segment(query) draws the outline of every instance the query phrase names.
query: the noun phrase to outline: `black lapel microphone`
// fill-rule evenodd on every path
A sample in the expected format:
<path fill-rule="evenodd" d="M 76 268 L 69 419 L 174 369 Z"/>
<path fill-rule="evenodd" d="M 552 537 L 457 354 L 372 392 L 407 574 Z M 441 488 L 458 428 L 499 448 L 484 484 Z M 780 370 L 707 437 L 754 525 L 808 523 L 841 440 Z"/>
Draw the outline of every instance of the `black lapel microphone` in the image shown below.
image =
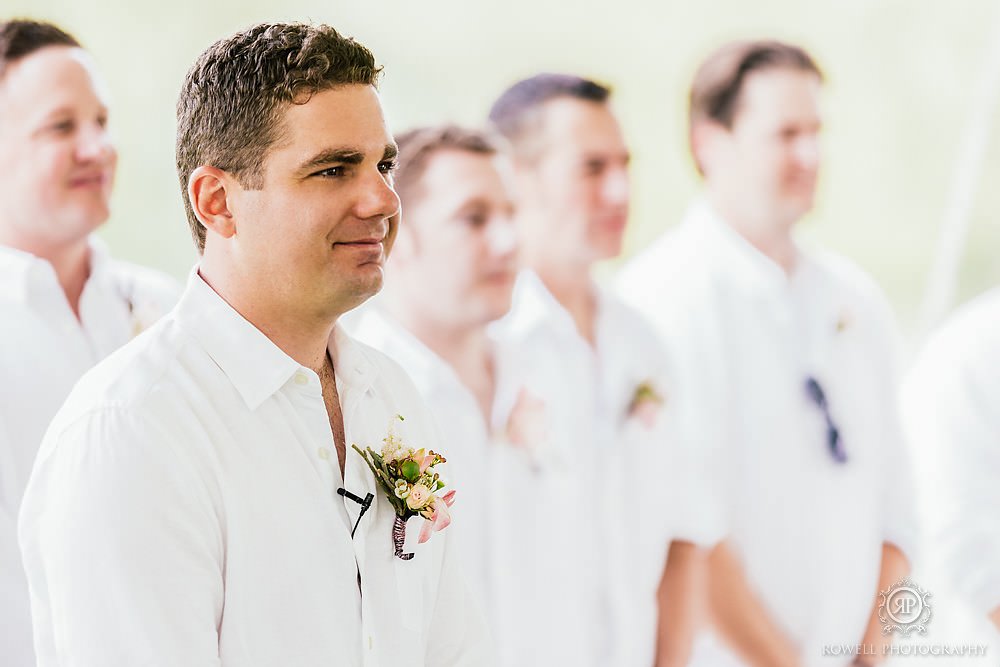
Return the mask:
<path fill-rule="evenodd" d="M 343 488 L 338 488 L 337 493 L 361 505 L 361 510 L 351 534 L 352 540 L 353 538 L 362 518 L 371 505 L 374 499 L 373 494 L 367 493 L 364 499 Z"/>

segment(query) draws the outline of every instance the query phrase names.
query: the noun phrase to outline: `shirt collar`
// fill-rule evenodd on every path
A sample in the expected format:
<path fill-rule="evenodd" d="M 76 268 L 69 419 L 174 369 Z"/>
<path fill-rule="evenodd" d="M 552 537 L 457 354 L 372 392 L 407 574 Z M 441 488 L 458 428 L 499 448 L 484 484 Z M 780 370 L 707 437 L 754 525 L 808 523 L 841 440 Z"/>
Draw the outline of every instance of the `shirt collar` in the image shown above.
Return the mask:
<path fill-rule="evenodd" d="M 372 385 L 378 374 L 378 366 L 372 357 L 370 349 L 357 341 L 346 332 L 339 322 L 334 329 L 328 348 L 338 380 L 345 385 L 350 394 L 362 394 Z M 341 396 L 342 402 L 347 404 L 348 396 Z"/>
<path fill-rule="evenodd" d="M 174 313 L 180 326 L 191 333 L 233 384 L 251 410 L 255 409 L 287 383 L 293 375 L 305 368 L 289 356 L 231 306 L 202 279 L 196 266 L 189 277 L 187 287 Z M 363 391 L 370 386 L 376 374 L 376 367 L 361 345 L 352 340 L 338 325 L 334 330 L 328 347 L 337 372 L 338 379 L 352 391 Z"/>
<path fill-rule="evenodd" d="M 234 385 L 250 409 L 254 410 L 286 383 L 301 366 L 279 348 L 257 328 L 245 319 L 203 280 L 195 268 L 189 276 L 187 287 L 175 311 L 175 316 L 180 326 L 189 331 Z"/>
<path fill-rule="evenodd" d="M 412 333 L 380 309 L 376 307 L 369 307 L 361 314 L 352 332 L 359 338 L 399 362 L 404 368 L 422 394 L 427 395 L 442 387 L 453 386 L 461 383 L 451 367 Z"/>
<path fill-rule="evenodd" d="M 730 271 L 738 272 L 740 278 L 757 286 L 778 290 L 787 289 L 790 278 L 780 266 L 750 243 L 719 215 L 713 209 L 707 200 L 703 197 L 695 201 L 689 209 L 685 217 L 685 224 L 706 239 L 706 246 L 716 259 Z M 797 266 L 793 275 L 799 273 L 805 260 L 804 256 L 800 251 Z"/>
<path fill-rule="evenodd" d="M 0 245 L 0 296 L 13 300 L 28 301 L 36 291 L 42 292 L 53 289 L 60 289 L 55 272 L 50 262 L 33 254 L 8 246 Z M 110 278 L 112 262 L 106 244 L 93 234 L 88 238 L 89 252 L 89 272 L 87 283 L 104 286 Z"/>
<path fill-rule="evenodd" d="M 515 286 L 511 311 L 498 324 L 503 330 L 516 335 L 525 335 L 540 327 L 552 327 L 562 335 L 579 336 L 575 323 L 571 315 L 547 288 L 537 274 L 529 270 L 524 270 L 518 275 Z M 601 316 L 604 311 L 603 292 L 597 288 L 597 307 L 596 314 L 599 325 Z"/>

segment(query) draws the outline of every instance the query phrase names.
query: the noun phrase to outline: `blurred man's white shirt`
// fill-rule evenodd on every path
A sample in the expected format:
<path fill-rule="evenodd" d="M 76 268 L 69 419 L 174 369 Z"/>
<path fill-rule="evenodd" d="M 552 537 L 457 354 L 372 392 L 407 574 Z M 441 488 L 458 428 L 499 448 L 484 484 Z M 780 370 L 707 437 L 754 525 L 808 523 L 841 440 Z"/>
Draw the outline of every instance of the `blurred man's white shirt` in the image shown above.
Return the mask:
<path fill-rule="evenodd" d="M 874 283 L 846 261 L 824 254 L 802 253 L 792 278 L 714 215 L 704 201 L 692 206 L 680 228 L 663 236 L 620 273 L 619 294 L 654 321 L 678 366 L 677 392 L 681 394 L 683 439 L 715 463 L 716 477 L 704 483 L 726 490 L 727 533 L 752 587 L 785 633 L 799 646 L 807 665 L 820 663 L 824 645 L 860 643 L 865 630 L 877 588 L 883 541 L 892 542 L 910 556 L 914 539 L 912 488 L 896 410 L 896 343 L 891 314 Z M 826 424 L 819 408 L 808 399 L 804 385 L 809 375 L 819 380 L 847 453 L 847 464 L 836 463 L 828 448 Z M 741 664 L 708 636 L 693 660 L 694 665 Z"/>
<path fill-rule="evenodd" d="M 178 307 L 151 330 L 96 367 L 78 385 L 48 431 L 24 499 L 20 519 L 20 538 L 30 586 L 40 667 L 64 664 L 109 667 L 146 664 L 326 667 L 332 664 L 445 666 L 490 664 L 487 631 L 458 574 L 448 529 L 416 546 L 420 519 L 410 520 L 406 548 L 417 555 L 407 562 L 394 556 L 391 535 L 394 513 L 360 456 L 349 447 L 342 481 L 319 377 L 287 356 L 194 274 Z M 380 448 L 391 424 L 404 442 L 436 447 L 429 415 L 407 376 L 385 356 L 351 340 L 338 329 L 330 341 L 348 444 Z M 360 497 L 372 492 L 376 499 L 351 539 L 361 506 L 335 492 L 342 485 Z"/>
<path fill-rule="evenodd" d="M 504 349 L 494 343 L 495 398 L 489 420 L 484 419 L 477 400 L 448 363 L 377 307 L 367 304 L 352 312 L 347 329 L 352 335 L 398 362 L 411 378 L 433 415 L 441 435 L 442 451 L 448 460 L 449 485 L 459 490 L 451 510 L 453 522 L 448 529 L 460 549 L 467 580 L 483 605 L 493 636 L 503 639 L 496 644 L 497 665 L 519 665 L 531 659 L 517 653 L 511 633 L 519 627 L 519 619 L 532 604 L 517 594 L 530 574 L 523 571 L 535 554 L 527 553 L 525 529 L 530 525 L 536 502 L 535 475 L 524 452 L 503 441 L 506 423 L 515 400 L 518 384 L 516 377 L 507 377 L 516 368 Z"/>
<path fill-rule="evenodd" d="M 79 319 L 74 315 L 50 263 L 33 255 L 0 245 L 0 379 L 0 505 L 0 662 L 11 667 L 34 666 L 29 599 L 17 542 L 16 520 L 22 496 L 45 430 L 77 380 L 99 361 L 130 340 L 137 330 L 150 325 L 174 305 L 180 289 L 170 278 L 155 271 L 111 259 L 104 244 L 92 236 L 90 244 L 90 274 L 80 298 Z"/>
<path fill-rule="evenodd" d="M 571 317 L 532 272 L 523 272 L 517 281 L 511 313 L 495 326 L 497 339 L 514 351 L 506 356 L 516 368 L 518 390 L 540 401 L 543 424 L 535 441 L 525 447 L 534 472 L 531 495 L 519 503 L 531 526 L 525 555 L 517 566 L 522 575 L 521 629 L 506 638 L 526 665 L 554 664 L 644 666 L 652 663 L 656 637 L 656 592 L 671 537 L 705 544 L 716 538 L 703 506 L 686 487 L 688 462 L 673 438 L 673 390 L 668 363 L 654 334 L 638 315 L 606 293 L 600 293 L 596 325 L 596 350 L 580 336 Z M 630 414 L 629 405 L 641 385 L 646 382 L 663 400 L 648 425 L 639 414 Z M 515 406 L 509 421 L 517 422 L 519 408 Z"/>
<path fill-rule="evenodd" d="M 902 394 L 904 425 L 918 455 L 917 477 L 921 491 L 926 577 L 919 580 L 934 596 L 934 636 L 956 643 L 990 643 L 986 659 L 996 663 L 995 651 L 1000 650 L 1000 633 L 985 620 L 1000 604 L 1000 411 L 1000 289 L 994 289 L 961 308 L 941 329 L 932 335 L 907 375 Z"/>

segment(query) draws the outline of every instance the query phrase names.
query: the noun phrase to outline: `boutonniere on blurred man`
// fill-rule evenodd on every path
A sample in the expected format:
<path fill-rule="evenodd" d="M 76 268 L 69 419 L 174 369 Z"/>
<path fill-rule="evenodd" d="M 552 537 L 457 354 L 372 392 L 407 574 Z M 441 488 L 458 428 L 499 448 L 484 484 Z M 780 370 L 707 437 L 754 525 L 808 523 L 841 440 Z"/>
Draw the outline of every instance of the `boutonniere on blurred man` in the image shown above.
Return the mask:
<path fill-rule="evenodd" d="M 536 453 L 541 444 L 547 436 L 547 427 L 546 403 L 524 388 L 521 389 L 508 417 L 504 435 L 508 443 L 529 453 Z"/>
<path fill-rule="evenodd" d="M 836 323 L 836 333 L 842 333 L 850 327 L 852 326 L 854 319 L 850 310 L 845 307 L 841 311 Z"/>
<path fill-rule="evenodd" d="M 655 425 L 660 411 L 665 401 L 664 397 L 658 392 L 651 381 L 646 380 L 636 386 L 626 411 L 626 419 L 636 418 L 647 428 L 651 428 Z"/>

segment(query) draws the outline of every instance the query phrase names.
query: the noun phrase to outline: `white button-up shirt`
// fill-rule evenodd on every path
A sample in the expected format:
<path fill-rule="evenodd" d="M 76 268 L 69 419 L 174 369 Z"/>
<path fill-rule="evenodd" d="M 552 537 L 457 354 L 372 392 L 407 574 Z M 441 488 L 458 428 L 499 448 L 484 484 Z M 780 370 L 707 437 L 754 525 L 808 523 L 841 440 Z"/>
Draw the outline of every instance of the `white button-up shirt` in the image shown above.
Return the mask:
<path fill-rule="evenodd" d="M 17 544 L 16 521 L 22 495 L 46 428 L 77 380 L 93 365 L 129 340 L 136 331 L 151 324 L 175 304 L 179 290 L 171 279 L 154 271 L 111 259 L 102 243 L 93 238 L 90 250 L 90 273 L 79 301 L 79 319 L 74 315 L 50 263 L 25 252 L 0 245 L 0 379 L 0 494 L 0 662 L 9 667 L 34 666 L 29 599 Z"/>
<path fill-rule="evenodd" d="M 824 254 L 801 254 L 791 277 L 719 219 L 703 201 L 693 206 L 680 228 L 665 235 L 630 263 L 620 274 L 620 294 L 655 322 L 677 363 L 684 440 L 700 449 L 718 473 L 704 483 L 719 490 L 728 536 L 741 559 L 749 582 L 780 627 L 799 645 L 806 664 L 815 664 L 828 644 L 856 644 L 862 638 L 875 597 L 884 540 L 911 551 L 913 542 L 912 491 L 896 406 L 895 330 L 889 310 L 875 284 L 844 260 Z M 829 449 L 823 412 L 806 396 L 805 381 L 814 377 L 822 388 L 847 455 L 847 463 L 837 463 Z M 720 649 L 708 649 L 693 664 L 739 664 Z"/>
<path fill-rule="evenodd" d="M 497 326 L 497 338 L 515 350 L 518 382 L 544 405 L 544 435 L 533 448 L 534 472 L 530 515 L 530 558 L 519 565 L 525 574 L 521 631 L 514 634 L 524 653 L 537 659 L 529 664 L 617 665 L 650 665 L 655 647 L 656 609 L 655 593 L 671 537 L 703 543 L 712 541 L 711 527 L 700 520 L 699 505 L 686 487 L 687 463 L 673 437 L 673 391 L 669 366 L 659 341 L 641 317 L 609 294 L 599 291 L 594 347 L 581 337 L 572 318 L 532 272 L 518 276 L 512 312 Z M 630 405 L 644 383 L 663 401 L 630 411 Z"/>
<path fill-rule="evenodd" d="M 928 573 L 924 585 L 941 584 L 934 588 L 935 637 L 942 623 L 952 622 L 955 639 L 965 642 L 980 638 L 994 642 L 991 651 L 1000 647 L 1000 635 L 987 627 L 984 618 L 1000 605 L 1000 287 L 964 306 L 928 341 L 906 379 L 902 396 L 907 432 L 919 454 L 918 478 L 922 489 Z"/>
<path fill-rule="evenodd" d="M 318 375 L 288 357 L 194 274 L 178 307 L 161 322 L 91 371 L 77 386 L 46 435 L 21 509 L 20 538 L 30 585 L 39 666 L 233 665 L 360 666 L 489 665 L 486 629 L 457 569 L 447 529 L 420 546 L 413 544 L 422 519 L 410 520 L 406 547 L 417 555 L 407 562 L 394 556 L 391 535 L 394 512 L 352 444 L 380 448 L 391 424 L 406 445 L 439 449 L 428 414 L 406 374 L 384 356 L 336 331 L 328 348 L 334 361 L 348 447 L 342 481 Z M 376 499 L 351 539 L 361 506 L 336 493 L 340 486 L 362 497 L 371 492 Z"/>
<path fill-rule="evenodd" d="M 458 492 L 451 513 L 454 522 L 449 529 L 460 547 L 463 565 L 469 582 L 483 606 L 494 635 L 505 639 L 496 648 L 499 665 L 521 665 L 525 658 L 517 652 L 518 642 L 510 640 L 512 620 L 506 615 L 519 616 L 524 600 L 511 599 L 523 574 L 517 570 L 517 563 L 526 551 L 520 529 L 525 520 L 523 506 L 531 506 L 533 494 L 530 485 L 534 477 L 525 454 L 504 442 L 505 426 L 512 402 L 510 394 L 517 382 L 507 374 L 514 369 L 503 349 L 494 341 L 495 396 L 490 417 L 485 419 L 475 397 L 461 381 L 453 369 L 418 339 L 377 308 L 366 306 L 352 320 L 349 329 L 359 340 L 374 347 L 402 365 L 433 413 L 442 441 L 442 451 L 448 460 L 450 482 Z"/>

